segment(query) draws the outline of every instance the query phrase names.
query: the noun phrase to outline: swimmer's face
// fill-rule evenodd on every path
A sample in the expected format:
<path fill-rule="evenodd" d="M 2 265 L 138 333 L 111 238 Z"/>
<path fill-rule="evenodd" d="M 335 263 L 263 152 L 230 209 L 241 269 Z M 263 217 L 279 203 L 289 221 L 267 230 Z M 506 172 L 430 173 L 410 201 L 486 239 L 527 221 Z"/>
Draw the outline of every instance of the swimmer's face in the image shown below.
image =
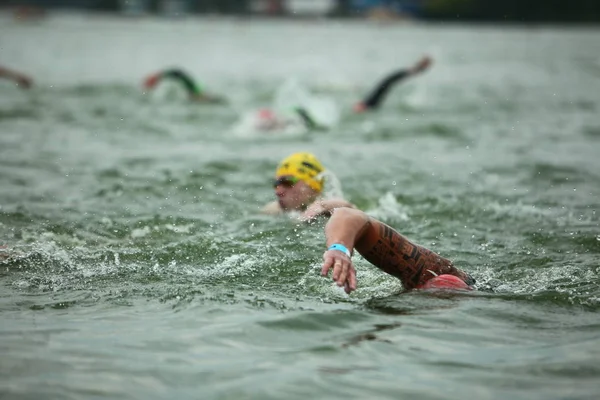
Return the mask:
<path fill-rule="evenodd" d="M 256 113 L 255 118 L 255 125 L 256 129 L 263 130 L 272 130 L 279 129 L 283 127 L 283 122 L 272 110 L 268 109 L 261 109 Z"/>
<path fill-rule="evenodd" d="M 299 211 L 304 209 L 314 201 L 319 194 L 315 191 L 303 181 L 291 176 L 283 176 L 277 178 L 274 182 L 274 189 L 281 209 L 285 211 L 291 211 L 295 210 Z"/>

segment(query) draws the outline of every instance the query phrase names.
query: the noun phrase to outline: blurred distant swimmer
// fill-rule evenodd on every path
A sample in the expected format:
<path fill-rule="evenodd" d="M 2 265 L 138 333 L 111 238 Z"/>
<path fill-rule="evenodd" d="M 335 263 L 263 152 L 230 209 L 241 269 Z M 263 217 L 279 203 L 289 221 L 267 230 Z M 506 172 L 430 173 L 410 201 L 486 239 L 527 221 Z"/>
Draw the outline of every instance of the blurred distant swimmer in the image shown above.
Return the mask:
<path fill-rule="evenodd" d="M 315 108 L 310 106 L 315 100 L 314 96 L 306 92 L 300 96 L 304 101 L 299 102 L 297 107 L 289 107 L 284 114 L 279 109 L 271 108 L 263 108 L 256 111 L 252 117 L 254 122 L 252 124 L 255 129 L 262 131 L 277 131 L 284 130 L 291 127 L 300 127 L 307 131 L 323 131 L 332 127 L 338 119 L 333 117 L 334 123 L 323 123 L 315 114 Z M 431 57 L 425 56 L 412 66 L 408 68 L 394 71 L 379 82 L 363 100 L 354 105 L 353 111 L 357 113 L 369 111 L 373 111 L 380 108 L 388 94 L 395 85 L 406 79 L 419 74 L 427 70 L 432 63 Z M 330 107 L 328 115 L 338 113 Z M 293 91 L 284 93 L 293 97 Z"/>
<path fill-rule="evenodd" d="M 254 128 L 263 131 L 275 131 L 285 129 L 292 126 L 301 126 L 307 130 L 315 131 L 320 130 L 324 130 L 328 129 L 317 121 L 306 108 L 298 106 L 293 108 L 290 113 L 285 114 L 279 113 L 270 108 L 262 108 L 256 111 L 254 115 Z"/>
<path fill-rule="evenodd" d="M 46 16 L 46 11 L 43 7 L 28 5 L 21 5 L 23 6 L 18 6 L 14 8 L 13 13 L 15 19 L 25 21 L 40 19 Z"/>
<path fill-rule="evenodd" d="M 28 89 L 32 86 L 33 82 L 31 78 L 24 74 L 15 70 L 0 66 L 0 77 L 3 78 L 14 81 L 18 86 L 24 89 Z"/>
<path fill-rule="evenodd" d="M 421 73 L 428 69 L 432 62 L 431 57 L 425 56 L 410 68 L 395 71 L 387 76 L 377 84 L 373 90 L 368 95 L 365 99 L 354 105 L 354 112 L 362 112 L 376 109 L 380 107 L 388 93 L 394 85 L 410 77 L 412 77 Z"/>
<path fill-rule="evenodd" d="M 356 249 L 366 260 L 385 272 L 399 279 L 406 290 L 415 289 L 437 289 L 472 290 L 476 280 L 467 273 L 455 267 L 451 261 L 422 246 L 413 243 L 394 229 L 359 210 L 341 207 L 335 209 L 325 227 L 326 245 L 327 249 L 324 254 L 321 273 L 324 277 L 333 269 L 332 279 L 349 294 L 357 287 L 356 271 L 351 258 Z"/>
<path fill-rule="evenodd" d="M 9 254 L 8 251 L 5 251 L 9 248 L 5 245 L 0 245 L 0 261 L 4 260 L 9 258 Z"/>
<path fill-rule="evenodd" d="M 263 213 L 273 215 L 294 212 L 298 212 L 300 221 L 310 222 L 321 216 L 329 217 L 333 209 L 340 207 L 347 207 L 354 208 L 354 205 L 342 198 L 335 198 L 327 199 L 323 198 L 324 180 L 325 169 L 318 159 L 312 153 L 300 152 L 291 155 L 282 160 L 276 169 L 273 187 L 278 200 L 268 204 L 262 209 Z"/>
<path fill-rule="evenodd" d="M 225 99 L 223 97 L 208 93 L 203 90 L 189 74 L 180 69 L 169 69 L 155 73 L 145 78 L 144 83 L 144 87 L 147 89 L 154 89 L 162 80 L 169 79 L 174 80 L 182 85 L 186 91 L 191 101 L 202 103 L 218 104 L 225 103 Z"/>

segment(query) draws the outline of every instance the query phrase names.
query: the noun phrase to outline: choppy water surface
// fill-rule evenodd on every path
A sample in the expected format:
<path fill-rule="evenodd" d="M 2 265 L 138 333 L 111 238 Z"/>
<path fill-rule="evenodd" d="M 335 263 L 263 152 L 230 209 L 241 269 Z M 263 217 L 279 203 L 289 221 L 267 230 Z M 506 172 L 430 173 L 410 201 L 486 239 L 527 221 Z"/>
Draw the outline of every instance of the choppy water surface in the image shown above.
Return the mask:
<path fill-rule="evenodd" d="M 529 399 L 595 399 L 600 390 L 600 216 L 600 43 L 598 29 L 446 26 L 188 19 L 177 21 L 53 15 L 44 20 L 18 23 L 4 14 L 0 24 L 0 60 L 32 75 L 38 84 L 29 93 L 0 82 L 0 218 L 1 270 L 0 389 L 3 398 L 103 398 L 304 399 L 308 398 Z M 467 294 L 402 293 L 400 284 L 357 257 L 359 289 L 349 297 L 317 273 L 324 246 L 323 223 L 305 227 L 288 219 L 262 216 L 257 210 L 274 196 L 268 182 L 280 158 L 299 150 L 314 151 L 340 180 L 347 198 L 416 241 L 452 259 L 477 278 L 479 291 Z M 267 105 L 287 78 L 297 79 L 311 92 L 334 100 L 341 110 L 340 124 L 329 131 L 309 134 L 235 134 L 233 128 L 247 111 Z M 200 79 L 207 89 L 228 96 L 227 106 L 198 106 L 167 90 L 146 96 L 139 85 L 145 75 L 167 66 L 181 66 Z M 377 79 L 395 67 L 408 65 L 427 52 L 436 60 L 428 73 L 397 88 L 379 114 L 352 116 L 349 108 Z"/>

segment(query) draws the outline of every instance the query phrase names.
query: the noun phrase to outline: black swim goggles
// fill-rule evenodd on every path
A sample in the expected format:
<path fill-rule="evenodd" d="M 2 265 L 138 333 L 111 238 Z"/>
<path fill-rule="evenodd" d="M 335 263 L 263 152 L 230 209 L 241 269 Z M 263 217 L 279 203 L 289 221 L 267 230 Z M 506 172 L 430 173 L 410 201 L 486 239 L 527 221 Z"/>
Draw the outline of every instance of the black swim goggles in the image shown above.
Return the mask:
<path fill-rule="evenodd" d="M 275 179 L 274 179 L 272 183 L 274 188 L 281 185 L 281 186 L 288 187 L 288 188 L 292 187 L 297 183 L 298 183 L 300 179 L 294 176 L 289 175 L 287 176 L 282 176 Z"/>

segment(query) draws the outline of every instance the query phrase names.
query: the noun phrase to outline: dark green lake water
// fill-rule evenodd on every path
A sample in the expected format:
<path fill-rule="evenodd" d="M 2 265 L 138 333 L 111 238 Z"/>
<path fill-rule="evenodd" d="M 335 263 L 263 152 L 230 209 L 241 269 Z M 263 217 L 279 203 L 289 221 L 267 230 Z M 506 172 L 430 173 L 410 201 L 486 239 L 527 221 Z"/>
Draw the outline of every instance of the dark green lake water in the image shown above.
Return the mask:
<path fill-rule="evenodd" d="M 178 21 L 54 15 L 37 22 L 18 23 L 6 15 L 0 16 L 0 63 L 23 70 L 35 78 L 36 88 L 26 92 L 0 81 L 0 245 L 5 245 L 0 262 L 0 397 L 8 399 L 308 399 L 596 399 L 600 390 L 600 30 L 591 28 L 431 25 L 376 25 L 354 22 L 294 22 L 191 19 Z M 287 218 L 261 216 L 257 210 L 274 197 L 269 183 L 278 160 L 295 151 L 313 151 L 340 180 L 346 198 L 414 240 L 451 259 L 478 279 L 478 292 L 463 294 L 402 293 L 402 285 L 356 256 L 359 289 L 349 297 L 318 273 L 324 245 L 323 223 L 304 227 Z M 233 128 L 245 112 L 268 105 L 287 78 L 295 78 L 310 91 L 333 100 L 341 110 L 341 122 L 330 131 L 306 134 L 233 134 Z M 201 80 L 206 89 L 228 96 L 228 106 L 198 106 L 169 91 L 143 94 L 140 84 L 145 75 L 170 65 L 183 67 Z M 352 116 L 350 108 L 384 73 L 411 64 L 426 52 L 436 60 L 430 71 L 394 90 L 380 113 Z"/>

